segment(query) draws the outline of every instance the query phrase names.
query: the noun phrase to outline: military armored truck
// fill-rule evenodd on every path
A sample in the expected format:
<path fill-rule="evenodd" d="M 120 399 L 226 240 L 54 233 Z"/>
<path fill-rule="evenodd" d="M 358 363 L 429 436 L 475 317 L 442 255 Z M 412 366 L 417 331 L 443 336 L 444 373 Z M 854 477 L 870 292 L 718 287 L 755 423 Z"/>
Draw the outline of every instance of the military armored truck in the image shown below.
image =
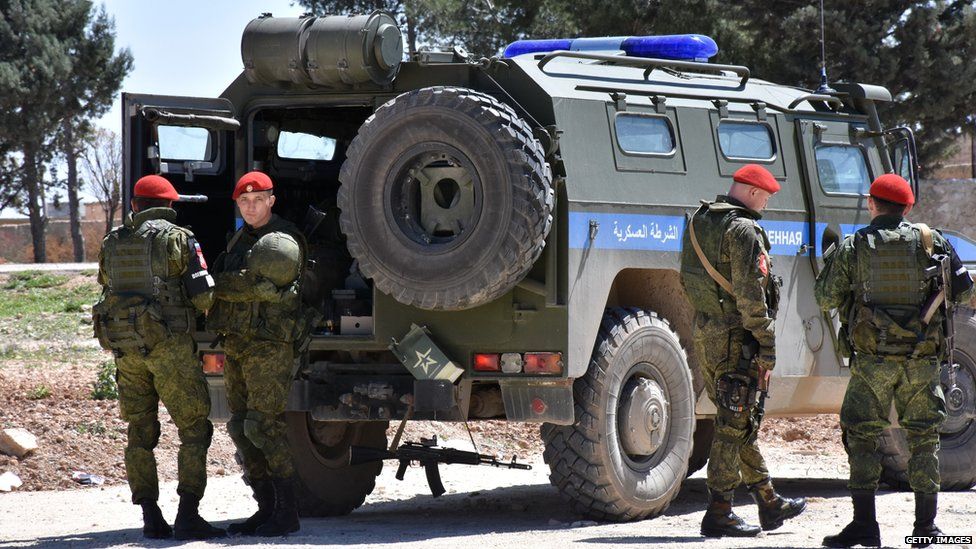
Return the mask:
<path fill-rule="evenodd" d="M 914 138 L 907 128 L 882 128 L 876 111 L 892 98 L 883 87 L 849 82 L 818 93 L 758 80 L 747 67 L 709 63 L 718 46 L 699 35 L 519 41 L 492 59 L 472 59 L 461 48 L 404 55 L 400 31 L 389 14 L 371 15 L 253 19 L 242 37 L 243 73 L 217 98 L 124 94 L 125 193 L 142 174 L 161 173 L 183 194 L 207 197 L 178 207 L 179 223 L 191 226 L 211 262 L 242 222 L 230 197 L 236 179 L 248 170 L 266 171 L 275 181 L 276 212 L 303 227 L 310 248 L 302 298 L 321 315 L 295 369 L 287 412 L 289 436 L 301 480 L 303 514 L 317 516 L 348 514 L 373 490 L 380 462 L 350 464 L 350 447 L 385 448 L 390 420 L 476 421 L 489 418 L 540 424 L 551 481 L 581 515 L 604 520 L 630 520 L 658 515 L 670 504 L 685 477 L 705 464 L 712 433 L 712 413 L 691 341 L 693 314 L 677 278 L 686 214 L 728 188 L 733 171 L 747 162 L 765 165 L 783 185 L 762 221 L 772 241 L 775 274 L 784 279 L 777 329 L 778 360 L 766 409 L 771 417 L 838 412 L 850 372 L 836 342 L 837 319 L 821 314 L 811 291 L 826 248 L 869 221 L 865 202 L 867 186 L 880 173 L 899 171 L 916 185 Z M 970 489 L 976 479 L 976 321 L 964 313 L 956 319 L 959 371 L 942 436 L 941 462 L 944 489 Z M 219 342 L 199 326 L 201 367 L 211 383 L 214 420 L 228 420 Z M 907 449 L 903 433 L 892 427 L 881 442 L 887 483 L 906 487 Z M 948 234 L 965 261 L 976 262 L 976 248 L 961 235 Z"/>

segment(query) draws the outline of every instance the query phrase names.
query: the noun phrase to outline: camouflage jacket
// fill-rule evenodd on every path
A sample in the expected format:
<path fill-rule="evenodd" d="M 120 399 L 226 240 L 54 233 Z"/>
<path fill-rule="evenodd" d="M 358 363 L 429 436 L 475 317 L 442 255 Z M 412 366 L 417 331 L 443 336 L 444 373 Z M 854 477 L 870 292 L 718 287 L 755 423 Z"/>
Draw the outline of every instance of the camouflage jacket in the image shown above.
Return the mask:
<path fill-rule="evenodd" d="M 294 224 L 276 215 L 272 215 L 271 220 L 257 230 L 246 225 L 231 236 L 227 250 L 218 257 L 214 266 L 214 276 L 216 283 L 215 304 L 207 320 L 208 329 L 224 335 L 231 334 L 266 340 L 292 342 L 304 332 L 302 306 L 300 296 L 300 274 L 307 253 L 304 238 Z M 297 268 L 281 269 L 299 273 L 290 283 L 279 286 L 247 269 L 248 253 L 261 237 L 275 232 L 284 232 L 294 237 L 301 247 L 302 257 L 296 258 Z"/>
<path fill-rule="evenodd" d="M 110 288 L 110 277 L 107 259 L 105 242 L 110 238 L 118 238 L 124 232 L 135 231 L 148 221 L 159 220 L 165 221 L 167 226 L 156 238 L 163 238 L 166 242 L 165 268 L 158 273 L 152 273 L 163 278 L 174 278 L 184 277 L 184 290 L 196 310 L 202 313 L 208 310 L 213 303 L 213 284 L 200 284 L 199 291 L 186 291 L 186 285 L 194 285 L 186 275 L 192 270 L 191 276 L 199 272 L 205 273 L 192 280 L 209 277 L 205 260 L 192 232 L 172 223 L 176 218 L 176 211 L 170 208 L 151 208 L 138 213 L 130 212 L 123 221 L 123 225 L 115 229 L 107 235 L 99 254 L 99 264 L 98 281 L 106 293 Z M 154 259 L 146 257 L 145 262 L 146 268 L 150 268 L 150 263 Z"/>
<path fill-rule="evenodd" d="M 714 203 L 705 203 L 692 218 L 698 241 L 706 257 L 717 271 L 730 281 L 733 293 L 729 294 L 710 278 L 698 258 L 690 241 L 690 231 L 685 231 L 682 253 L 681 282 L 698 314 L 712 317 L 723 315 L 730 330 L 741 327 L 750 332 L 762 347 L 775 348 L 774 318 L 776 313 L 778 288 L 771 274 L 770 244 L 765 232 L 757 222 L 762 214 L 745 207 L 742 203 L 730 197 L 719 195 Z"/>
<path fill-rule="evenodd" d="M 932 356 L 941 352 L 943 337 L 940 312 L 927 327 L 921 324 L 920 304 L 911 310 L 906 307 L 876 307 L 873 303 L 859 302 L 859 289 L 870 283 L 872 275 L 877 273 L 859 272 L 857 240 L 880 230 L 900 231 L 921 242 L 919 229 L 899 216 L 881 215 L 872 220 L 871 224 L 846 237 L 841 244 L 825 253 L 825 264 L 815 283 L 815 296 L 821 309 L 828 312 L 837 308 L 841 325 L 839 340 L 843 356 L 850 356 L 852 350 L 862 354 Z M 949 241 L 939 231 L 932 231 L 934 254 L 949 254 L 955 272 L 950 299 L 957 303 L 970 300 L 973 295 L 972 281 Z M 908 343 L 898 344 L 896 338 L 900 332 L 904 332 L 904 338 Z M 923 256 L 912 259 L 927 262 L 921 268 L 927 267 L 929 260 Z M 933 282 L 929 291 L 934 292 L 935 286 Z M 897 314 L 899 308 L 905 310 L 903 314 Z M 888 344 L 889 337 L 896 342 Z"/>

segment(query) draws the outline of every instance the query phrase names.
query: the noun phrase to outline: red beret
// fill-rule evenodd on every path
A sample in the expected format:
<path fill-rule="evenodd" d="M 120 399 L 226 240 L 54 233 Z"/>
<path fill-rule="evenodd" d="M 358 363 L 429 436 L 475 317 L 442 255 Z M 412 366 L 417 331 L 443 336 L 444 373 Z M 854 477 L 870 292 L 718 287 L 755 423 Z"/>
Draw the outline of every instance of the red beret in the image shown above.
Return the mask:
<path fill-rule="evenodd" d="M 771 193 L 775 193 L 779 191 L 781 187 L 772 174 L 766 169 L 756 164 L 747 164 L 736 171 L 733 175 L 733 180 L 739 183 L 753 186 Z"/>
<path fill-rule="evenodd" d="M 914 204 L 915 198 L 910 184 L 903 178 L 896 174 L 884 174 L 876 178 L 870 187 L 870 195 L 873 197 L 895 203 L 908 206 Z"/>
<path fill-rule="evenodd" d="M 268 191 L 273 189 L 273 184 L 269 176 L 261 172 L 255 171 L 244 174 L 238 181 L 232 195 L 232 200 L 237 200 L 240 195 L 244 193 L 264 191 Z"/>
<path fill-rule="evenodd" d="M 178 193 L 169 181 L 158 175 L 148 175 L 139 179 L 134 186 L 133 196 L 138 198 L 159 199 L 174 201 L 179 199 Z"/>

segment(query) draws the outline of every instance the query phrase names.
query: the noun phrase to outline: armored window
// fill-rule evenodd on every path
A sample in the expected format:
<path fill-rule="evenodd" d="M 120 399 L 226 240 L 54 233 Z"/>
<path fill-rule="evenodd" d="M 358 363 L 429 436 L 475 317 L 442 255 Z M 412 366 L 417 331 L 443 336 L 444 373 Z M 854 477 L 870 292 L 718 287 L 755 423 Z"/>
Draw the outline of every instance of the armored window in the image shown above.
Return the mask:
<path fill-rule="evenodd" d="M 718 134 L 721 151 L 726 158 L 733 159 L 741 159 L 765 161 L 772 161 L 776 155 L 770 128 L 765 124 L 757 123 L 722 121 L 718 128 Z"/>
<path fill-rule="evenodd" d="M 623 152 L 635 154 L 658 154 L 669 155 L 675 152 L 675 144 L 674 133 L 668 118 L 663 116 L 652 116 L 640 114 L 620 113 L 615 118 L 615 127 L 618 144 Z"/>
<path fill-rule="evenodd" d="M 211 131 L 205 128 L 197 127 L 159 125 L 157 132 L 160 158 L 164 160 L 191 161 L 213 161 L 213 137 Z"/>
<path fill-rule="evenodd" d="M 277 141 L 277 153 L 280 158 L 300 160 L 314 160 L 329 161 L 334 158 L 336 146 L 336 139 L 329 137 L 296 132 L 281 131 Z"/>
<path fill-rule="evenodd" d="M 826 193 L 861 194 L 866 194 L 870 184 L 870 175 L 863 150 L 857 145 L 823 145 L 816 147 L 815 152 L 818 175 L 821 187 Z"/>

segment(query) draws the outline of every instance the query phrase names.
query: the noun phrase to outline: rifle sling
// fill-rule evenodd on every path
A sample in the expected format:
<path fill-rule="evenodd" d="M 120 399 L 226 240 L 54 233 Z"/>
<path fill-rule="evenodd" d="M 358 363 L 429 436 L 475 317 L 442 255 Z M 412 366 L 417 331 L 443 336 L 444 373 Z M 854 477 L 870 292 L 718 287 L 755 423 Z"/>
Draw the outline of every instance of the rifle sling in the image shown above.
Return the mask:
<path fill-rule="evenodd" d="M 734 295 L 732 289 L 731 283 L 720 273 L 712 265 L 703 252 L 699 244 L 694 227 L 694 216 L 688 222 L 690 240 L 694 250 L 699 260 L 711 278 L 723 289 L 730 295 Z"/>

